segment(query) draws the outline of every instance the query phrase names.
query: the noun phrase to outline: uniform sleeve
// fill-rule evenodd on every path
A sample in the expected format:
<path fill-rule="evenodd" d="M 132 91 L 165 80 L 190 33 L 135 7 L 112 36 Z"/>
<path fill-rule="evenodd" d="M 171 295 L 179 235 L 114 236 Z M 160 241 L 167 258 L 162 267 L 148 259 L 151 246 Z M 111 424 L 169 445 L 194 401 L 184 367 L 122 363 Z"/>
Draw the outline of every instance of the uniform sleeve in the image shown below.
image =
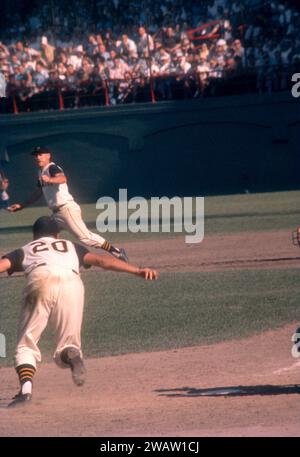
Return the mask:
<path fill-rule="evenodd" d="M 88 252 L 89 254 L 89 250 L 83 246 L 78 244 L 74 244 L 75 248 L 79 260 L 79 264 L 80 268 L 82 266 L 87 269 L 91 267 L 91 265 L 86 265 L 84 262 L 84 257 Z"/>
<path fill-rule="evenodd" d="M 23 249 L 18 249 L 16 250 L 11 252 L 1 257 L 3 258 L 7 258 L 11 263 L 11 267 L 8 271 L 8 274 L 11 275 L 15 272 L 20 272 L 24 271 L 22 264 L 24 257 L 24 253 Z"/>
<path fill-rule="evenodd" d="M 63 169 L 57 165 L 55 164 L 54 164 L 49 167 L 49 173 L 50 177 L 55 177 L 57 174 L 64 173 Z"/>

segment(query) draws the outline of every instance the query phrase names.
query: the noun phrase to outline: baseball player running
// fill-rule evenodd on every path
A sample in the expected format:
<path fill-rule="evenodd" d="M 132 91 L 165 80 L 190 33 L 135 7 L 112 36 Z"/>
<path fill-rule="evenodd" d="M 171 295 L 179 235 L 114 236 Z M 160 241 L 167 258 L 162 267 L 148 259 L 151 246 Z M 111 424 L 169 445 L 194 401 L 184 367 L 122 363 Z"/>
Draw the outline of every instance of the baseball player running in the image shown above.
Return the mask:
<path fill-rule="evenodd" d="M 0 273 L 6 272 L 11 273 L 22 271 L 27 279 L 23 294 L 23 299 L 18 328 L 18 339 L 15 357 L 15 366 L 20 382 L 20 391 L 7 407 L 14 407 L 24 404 L 28 404 L 32 397 L 32 384 L 37 365 L 41 360 L 41 354 L 37 344 L 49 320 L 53 323 L 56 339 L 56 348 L 54 354 L 54 359 L 58 366 L 71 369 L 73 382 L 80 387 L 85 381 L 85 370 L 81 347 L 81 330 L 84 301 L 84 288 L 79 272 L 80 266 L 87 268 L 94 266 L 109 270 L 134 274 L 148 280 L 156 280 L 158 276 L 156 271 L 148 268 L 140 268 L 112 257 L 90 253 L 85 247 L 67 240 L 58 238 L 59 227 L 53 218 L 44 216 L 36 220 L 33 226 L 33 241 L 19 249 L 4 255 L 0 261 Z"/>
<path fill-rule="evenodd" d="M 39 146 L 33 149 L 32 153 L 39 169 L 38 176 L 38 187 L 26 201 L 22 203 L 16 203 L 8 207 L 9 212 L 14 212 L 19 211 L 37 201 L 43 194 L 48 206 L 53 213 L 53 218 L 58 224 L 60 229 L 64 229 L 68 231 L 83 244 L 90 248 L 101 248 L 108 252 L 119 259 L 127 262 L 128 260 L 124 249 L 115 247 L 99 235 L 89 231 L 82 219 L 80 206 L 75 202 L 73 197 L 69 192 L 67 182 L 67 178 L 62 168 L 51 161 L 51 151 L 45 147 Z"/>

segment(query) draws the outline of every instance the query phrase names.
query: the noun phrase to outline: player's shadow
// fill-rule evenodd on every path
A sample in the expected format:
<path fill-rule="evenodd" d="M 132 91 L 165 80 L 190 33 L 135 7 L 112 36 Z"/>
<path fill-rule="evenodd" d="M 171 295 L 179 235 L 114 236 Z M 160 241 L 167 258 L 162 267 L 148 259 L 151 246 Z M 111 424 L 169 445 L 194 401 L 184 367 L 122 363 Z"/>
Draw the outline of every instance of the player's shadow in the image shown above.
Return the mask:
<path fill-rule="evenodd" d="M 20 233 L 22 233 L 31 232 L 32 228 L 32 225 L 25 225 L 23 226 L 19 226 L 1 227 L 0 230 L 0 234 Z"/>
<path fill-rule="evenodd" d="M 266 385 L 244 386 L 232 386 L 222 387 L 204 388 L 200 389 L 198 388 L 186 387 L 170 389 L 159 389 L 155 391 L 161 396 L 174 397 L 184 397 L 188 398 L 195 397 L 229 397 L 252 396 L 272 396 L 277 395 L 300 394 L 300 384 L 298 385 Z"/>
<path fill-rule="evenodd" d="M 32 225 L 25 225 L 21 226 L 15 226 L 1 227 L 0 230 L 0 236 L 3 235 L 8 235 L 18 233 L 22 234 L 26 233 L 30 233 L 31 235 L 32 229 Z M 90 221 L 86 222 L 86 226 L 91 230 L 95 230 L 95 222 L 88 222 Z"/>

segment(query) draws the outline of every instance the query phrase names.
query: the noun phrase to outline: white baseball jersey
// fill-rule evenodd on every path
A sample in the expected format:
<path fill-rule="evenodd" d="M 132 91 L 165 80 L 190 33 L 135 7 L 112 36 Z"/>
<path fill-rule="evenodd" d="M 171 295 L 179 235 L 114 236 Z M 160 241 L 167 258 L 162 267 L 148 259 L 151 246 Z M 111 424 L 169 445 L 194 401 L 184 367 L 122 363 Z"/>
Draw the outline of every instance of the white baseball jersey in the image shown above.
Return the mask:
<path fill-rule="evenodd" d="M 84 301 L 84 287 L 79 274 L 79 267 L 84 264 L 83 259 L 88 250 L 82 246 L 74 244 L 69 241 L 48 236 L 33 241 L 2 257 L 10 259 L 11 265 L 9 274 L 20 271 L 24 272 L 26 279 L 18 328 L 18 341 L 15 356 L 15 366 L 28 364 L 36 368 L 41 359 L 41 354 L 38 343 L 43 332 L 50 319 L 55 332 L 56 346 L 54 354 L 54 359 L 59 366 L 66 367 L 61 360 L 61 353 L 67 347 L 75 347 L 81 353 L 81 330 Z"/>
<path fill-rule="evenodd" d="M 68 240 L 58 239 L 51 237 L 43 237 L 33 241 L 24 246 L 23 247 L 5 255 L 4 258 L 8 258 L 11 263 L 11 267 L 8 273 L 11 274 L 15 272 L 23 272 L 27 277 L 33 271 L 38 268 L 45 268 L 56 273 L 59 271 L 73 272 L 79 275 L 79 268 L 84 265 L 83 259 L 85 254 L 89 252 L 85 247 L 75 244 Z"/>
<path fill-rule="evenodd" d="M 42 176 L 54 177 L 58 174 L 63 172 L 62 168 L 61 168 L 53 162 L 52 162 L 47 165 L 41 170 L 39 170 L 39 181 L 38 185 L 42 188 L 43 194 L 46 200 L 47 204 L 50 209 L 54 209 L 65 204 L 69 202 L 74 201 L 73 196 L 69 192 L 68 187 L 66 183 L 60 184 L 44 183 L 41 179 Z"/>

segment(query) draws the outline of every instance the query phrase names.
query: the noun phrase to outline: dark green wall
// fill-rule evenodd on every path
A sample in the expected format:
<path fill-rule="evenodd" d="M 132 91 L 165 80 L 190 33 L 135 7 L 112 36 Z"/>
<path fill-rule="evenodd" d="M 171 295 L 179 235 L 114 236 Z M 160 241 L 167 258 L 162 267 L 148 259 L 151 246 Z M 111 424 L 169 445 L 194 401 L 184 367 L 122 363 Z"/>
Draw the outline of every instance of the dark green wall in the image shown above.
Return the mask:
<path fill-rule="evenodd" d="M 11 199 L 18 199 L 30 192 L 35 183 L 36 171 L 29 152 L 32 147 L 41 144 L 53 149 L 56 161 L 63 166 L 68 177 L 71 191 L 81 201 L 94 201 L 102 195 L 117 196 L 119 187 L 128 187 L 129 196 L 200 195 L 242 192 L 246 187 L 253 191 L 267 191 L 300 188 L 298 146 L 300 138 L 300 102 L 287 93 L 273 95 L 229 97 L 181 102 L 171 102 L 152 105 L 137 105 L 58 112 L 0 116 L 0 147 L 2 158 L 6 147 L 10 161 L 4 169 L 11 181 Z"/>

